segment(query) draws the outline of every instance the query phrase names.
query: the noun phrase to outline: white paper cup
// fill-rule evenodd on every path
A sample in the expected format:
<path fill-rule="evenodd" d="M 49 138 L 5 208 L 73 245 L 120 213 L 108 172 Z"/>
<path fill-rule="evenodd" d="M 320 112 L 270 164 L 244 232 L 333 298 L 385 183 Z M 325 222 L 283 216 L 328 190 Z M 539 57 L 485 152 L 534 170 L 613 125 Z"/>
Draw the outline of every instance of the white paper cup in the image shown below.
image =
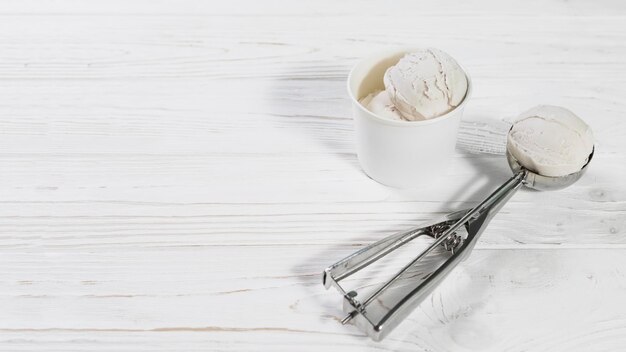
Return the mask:
<path fill-rule="evenodd" d="M 385 185 L 401 188 L 407 188 L 426 185 L 446 171 L 454 153 L 457 133 L 464 107 L 470 96 L 472 85 L 469 75 L 464 69 L 468 82 L 468 89 L 464 100 L 453 110 L 439 117 L 421 121 L 399 121 L 382 118 L 372 113 L 359 103 L 359 100 L 376 90 L 384 89 L 383 77 L 387 68 L 397 63 L 405 54 L 414 51 L 409 49 L 383 52 L 361 60 L 351 71 L 348 78 L 348 91 L 352 101 L 356 132 L 356 143 L 358 159 L 364 172 L 373 179 Z"/>

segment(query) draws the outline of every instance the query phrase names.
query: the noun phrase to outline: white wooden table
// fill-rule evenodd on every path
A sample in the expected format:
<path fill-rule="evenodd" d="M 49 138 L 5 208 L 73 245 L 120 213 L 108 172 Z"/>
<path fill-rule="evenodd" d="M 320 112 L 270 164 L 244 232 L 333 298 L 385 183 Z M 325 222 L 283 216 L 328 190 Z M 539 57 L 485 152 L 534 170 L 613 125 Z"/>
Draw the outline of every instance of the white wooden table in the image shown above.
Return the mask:
<path fill-rule="evenodd" d="M 620 1 L 497 1 L 399 2 L 391 9 L 382 1 L 221 1 L 3 1 L 0 10 L 0 351 L 305 351 L 619 351 L 626 345 L 626 2 Z M 497 124 L 540 102 L 567 106 L 589 122 L 597 139 L 597 150 L 590 170 L 576 186 L 554 193 L 522 191 L 495 217 L 472 256 L 383 343 L 373 343 L 352 326 L 340 326 L 340 296 L 321 287 L 321 269 L 365 244 L 438 215 L 474 205 L 510 175 L 502 154 Z M 350 106 L 344 87 L 348 69 L 362 56 L 387 46 L 438 46 L 455 56 L 472 74 L 475 89 L 452 168 L 442 173 L 440 182 L 406 192 L 378 185 L 361 173 L 355 156 Z M 490 143 L 491 153 L 468 153 L 479 136 Z"/>

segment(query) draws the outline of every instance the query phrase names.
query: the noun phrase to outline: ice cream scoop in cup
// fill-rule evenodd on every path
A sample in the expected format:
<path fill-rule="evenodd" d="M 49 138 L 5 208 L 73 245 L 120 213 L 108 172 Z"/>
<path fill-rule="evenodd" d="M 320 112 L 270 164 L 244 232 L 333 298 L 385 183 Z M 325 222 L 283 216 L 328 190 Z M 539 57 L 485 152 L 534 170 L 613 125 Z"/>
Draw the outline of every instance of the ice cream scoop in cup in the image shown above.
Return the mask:
<path fill-rule="evenodd" d="M 400 188 L 408 188 L 429 186 L 441 179 L 454 157 L 457 133 L 464 109 L 471 96 L 472 84 L 470 77 L 452 57 L 437 49 L 410 49 L 388 50 L 376 53 L 359 61 L 352 70 L 348 78 L 348 91 L 353 107 L 357 156 L 363 171 L 371 178 L 385 185 Z"/>
<path fill-rule="evenodd" d="M 376 341 L 381 340 L 430 294 L 459 263 L 469 256 L 478 239 L 492 218 L 516 191 L 523 185 L 536 190 L 557 190 L 572 185 L 585 173 L 594 153 L 594 145 L 591 131 L 587 124 L 567 109 L 553 106 L 538 106 L 520 115 L 509 131 L 506 156 L 514 175 L 474 208 L 455 212 L 416 228 L 389 236 L 362 249 L 325 269 L 323 276 L 323 282 L 326 288 L 334 285 L 344 297 L 343 308 L 347 315 L 341 323 L 352 321 Z M 340 281 L 367 267 L 402 246 L 423 236 L 430 241 L 428 247 L 387 281 L 363 298 L 359 297 L 357 292 L 346 290 L 340 285 Z M 427 263 L 423 259 L 437 247 L 446 249 L 447 258 L 419 280 L 415 276 L 415 267 Z"/>

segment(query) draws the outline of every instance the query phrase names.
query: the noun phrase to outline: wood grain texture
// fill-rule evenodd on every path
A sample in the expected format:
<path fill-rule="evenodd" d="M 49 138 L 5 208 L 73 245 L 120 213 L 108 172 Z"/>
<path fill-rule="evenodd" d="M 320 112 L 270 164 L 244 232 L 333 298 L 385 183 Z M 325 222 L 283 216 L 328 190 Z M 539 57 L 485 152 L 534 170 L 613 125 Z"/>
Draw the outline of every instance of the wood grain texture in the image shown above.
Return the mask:
<path fill-rule="evenodd" d="M 626 236 L 626 122 L 626 4 L 620 1 L 460 1 L 432 2 L 398 1 L 393 8 L 380 1 L 255 2 L 251 1 L 31 1 L 0 2 L 0 316 L 0 351 L 460 351 L 617 351 L 626 343 Z M 593 166 L 574 187 L 551 193 L 520 191 L 492 222 L 469 259 L 383 343 L 371 342 L 352 326 L 340 326 L 340 299 L 336 293 L 322 289 L 321 269 L 373 240 L 444 213 L 473 206 L 510 175 L 502 154 L 507 121 L 540 102 L 566 106 L 589 122 L 597 140 Z M 345 79 L 350 68 L 362 55 L 391 46 L 430 46 L 446 49 L 466 67 L 474 79 L 474 96 L 467 106 L 453 163 L 434 184 L 402 192 L 379 185 L 362 173 L 356 159 Z"/>

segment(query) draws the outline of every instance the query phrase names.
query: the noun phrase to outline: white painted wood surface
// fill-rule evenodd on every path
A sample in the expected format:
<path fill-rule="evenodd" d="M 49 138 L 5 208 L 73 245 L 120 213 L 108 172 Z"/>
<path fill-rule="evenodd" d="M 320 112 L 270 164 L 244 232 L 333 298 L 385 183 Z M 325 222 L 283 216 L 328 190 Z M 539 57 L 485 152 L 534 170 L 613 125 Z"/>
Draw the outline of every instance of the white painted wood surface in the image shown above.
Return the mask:
<path fill-rule="evenodd" d="M 0 351 L 472 351 L 619 351 L 626 345 L 626 123 L 626 3 L 619 1 L 498 1 L 396 2 L 394 8 L 381 1 L 318 1 L 305 3 L 278 1 L 95 1 L 3 1 L 0 10 Z M 339 325 L 340 299 L 336 292 L 323 290 L 320 274 L 324 267 L 377 238 L 446 212 L 472 206 L 509 175 L 501 150 L 501 122 L 540 102 L 567 106 L 592 124 L 598 147 L 592 167 L 579 184 L 557 193 L 520 192 L 491 223 L 470 259 L 383 343 L 372 343 L 353 327 Z M 437 46 L 451 53 L 471 72 L 475 85 L 453 166 L 436 184 L 409 191 L 390 190 L 367 178 L 359 169 L 354 152 L 352 122 L 344 83 L 348 70 L 359 57 L 379 48 L 404 45 Z"/>

